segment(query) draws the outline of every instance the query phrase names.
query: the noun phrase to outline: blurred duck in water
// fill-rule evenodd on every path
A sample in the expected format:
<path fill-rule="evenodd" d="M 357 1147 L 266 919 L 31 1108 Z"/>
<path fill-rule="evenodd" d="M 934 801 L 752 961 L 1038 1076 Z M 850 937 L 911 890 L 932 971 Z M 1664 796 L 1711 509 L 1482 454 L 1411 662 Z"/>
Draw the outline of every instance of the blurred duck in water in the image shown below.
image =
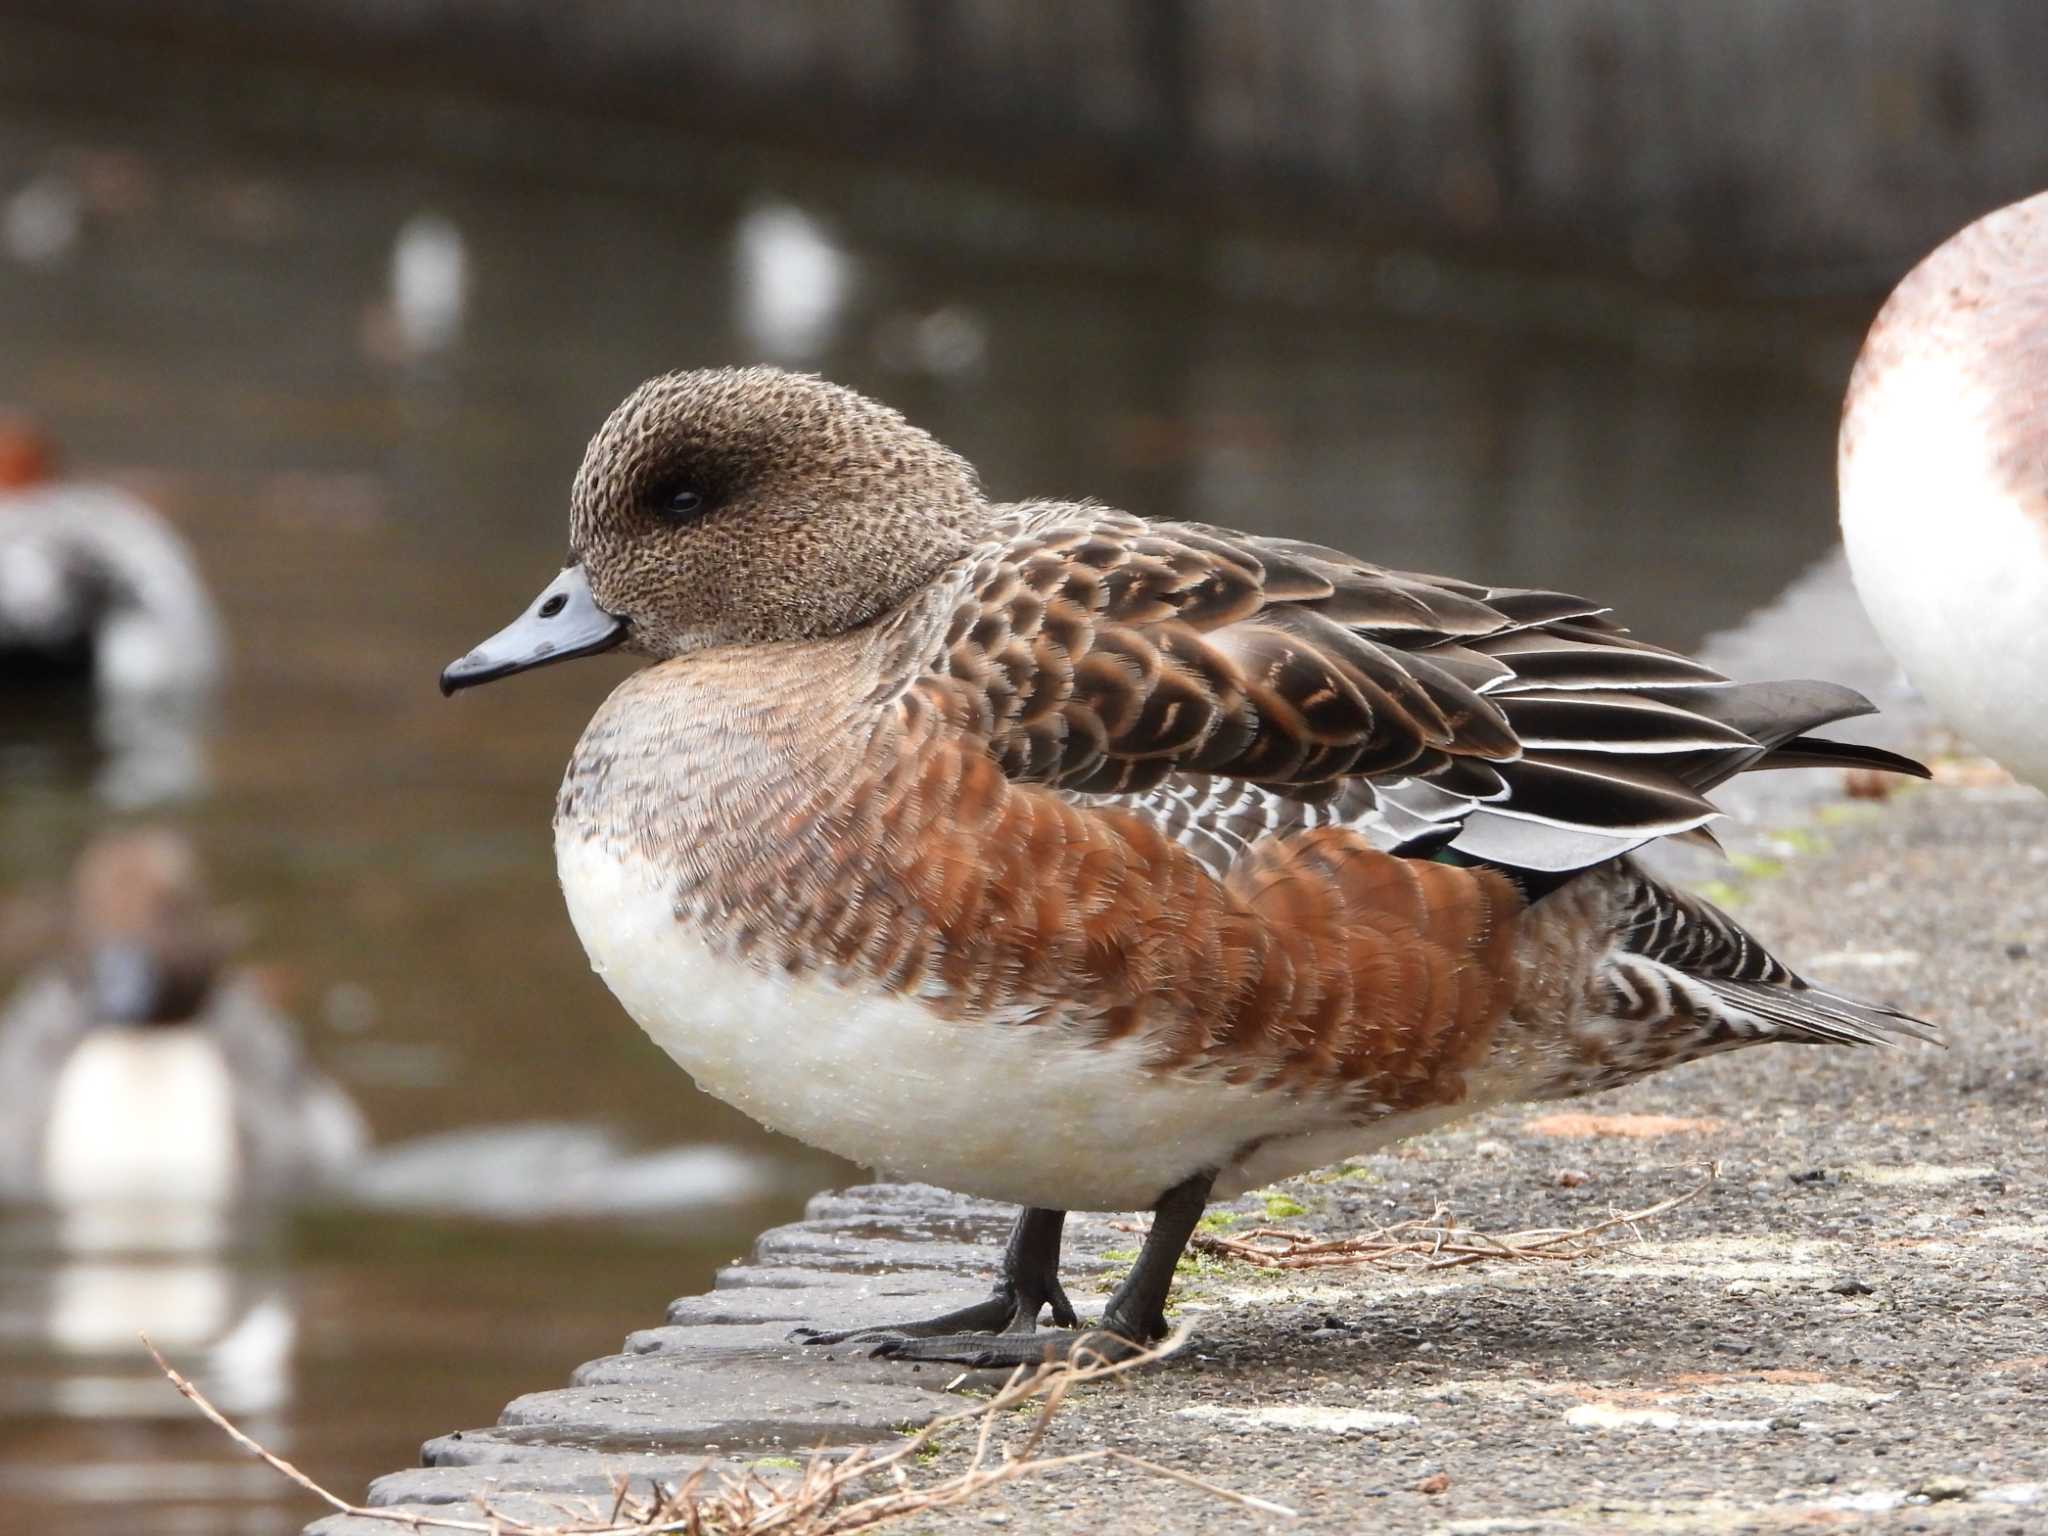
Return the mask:
<path fill-rule="evenodd" d="M 148 804 L 192 791 L 202 774 L 199 745 L 205 707 L 222 669 L 224 646 L 217 613 L 185 544 L 148 505 L 118 488 L 56 479 L 54 450 L 46 437 L 24 420 L 0 414 L 0 690 L 17 722 L 42 720 L 30 701 L 89 700 L 97 742 L 109 760 L 99 788 L 120 805 Z"/>
<path fill-rule="evenodd" d="M 292 1023 L 273 1008 L 254 979 L 227 966 L 227 923 L 210 907 L 196 854 L 183 838 L 159 828 L 111 833 L 87 849 L 74 872 L 69 937 L 58 959 L 25 982 L 0 1015 L 0 1197 L 47 1201 L 59 1207 L 215 1207 L 274 1199 L 334 1180 L 356 1160 L 367 1142 L 363 1119 L 344 1093 L 308 1059 Z"/>
<path fill-rule="evenodd" d="M 1954 728 L 2022 780 L 2048 790 L 2048 192 L 1986 214 L 1935 250 L 1898 284 L 1870 329 L 1848 386 L 1839 444 L 1840 520 L 1856 586 L 1876 628 L 1909 677 Z"/>

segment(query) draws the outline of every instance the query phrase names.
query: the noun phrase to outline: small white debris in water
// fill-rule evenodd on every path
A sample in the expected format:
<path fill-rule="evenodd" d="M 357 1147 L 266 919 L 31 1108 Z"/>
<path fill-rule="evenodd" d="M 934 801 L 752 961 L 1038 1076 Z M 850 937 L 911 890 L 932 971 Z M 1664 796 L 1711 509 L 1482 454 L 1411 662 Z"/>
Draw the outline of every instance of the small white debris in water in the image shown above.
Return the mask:
<path fill-rule="evenodd" d="M 853 283 L 853 260 L 823 225 L 792 203 L 770 201 L 755 205 L 740 218 L 733 233 L 733 250 L 739 319 L 754 351 L 785 362 L 814 359 L 830 345 Z"/>
<path fill-rule="evenodd" d="M 986 325 L 973 312 L 960 305 L 947 305 L 925 313 L 902 312 L 885 317 L 874 330 L 874 349 L 883 366 L 895 372 L 918 373 L 940 378 L 959 377 L 979 371 L 985 360 L 988 344 Z"/>
<path fill-rule="evenodd" d="M 0 205 L 0 249 L 25 266 L 51 267 L 65 258 L 76 244 L 83 229 L 83 202 L 77 187 L 68 179 L 52 172 L 26 184 Z"/>
<path fill-rule="evenodd" d="M 410 355 L 437 352 L 451 345 L 460 331 L 469 291 L 469 263 L 465 240 L 454 222 L 438 212 L 424 211 L 407 218 L 394 239 L 389 276 L 392 308 L 402 345 Z"/>

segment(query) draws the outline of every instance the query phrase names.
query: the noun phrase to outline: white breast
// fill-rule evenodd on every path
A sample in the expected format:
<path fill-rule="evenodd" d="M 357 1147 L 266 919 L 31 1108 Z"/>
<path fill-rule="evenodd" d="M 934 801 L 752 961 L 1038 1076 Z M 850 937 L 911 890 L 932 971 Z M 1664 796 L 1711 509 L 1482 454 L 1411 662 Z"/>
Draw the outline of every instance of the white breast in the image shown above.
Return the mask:
<path fill-rule="evenodd" d="M 241 1177 L 231 1076 L 213 1038 L 193 1029 L 105 1027 L 87 1036 L 67 1059 L 54 1085 L 43 1151 L 44 1184 L 52 1202 L 61 1205 L 124 1202 L 218 1203 L 233 1197 Z"/>
<path fill-rule="evenodd" d="M 1938 353 L 1923 350 L 1885 376 L 1871 399 L 1861 405 L 1855 451 L 1841 465 L 1842 530 L 1860 597 L 1884 640 L 1913 682 L 1957 730 L 2023 778 L 2048 788 L 2048 708 L 2041 679 L 2048 676 L 2048 521 L 2023 507 L 1993 465 L 1980 384 Z"/>
<path fill-rule="evenodd" d="M 1164 1076 L 1144 1070 L 1141 1041 L 1091 1047 L 1053 1021 L 965 1021 L 943 1018 L 917 998 L 760 970 L 717 954 L 674 916 L 657 872 L 636 856 L 619 854 L 564 828 L 557 837 L 558 866 L 571 919 L 595 968 L 629 1013 L 705 1090 L 772 1128 L 882 1172 L 997 1200 L 1065 1209 L 1131 1210 L 1148 1206 L 1173 1185 L 1205 1167 L 1223 1169 L 1217 1192 L 1224 1195 L 1331 1162 L 1451 1118 L 1461 1109 L 1392 1116 L 1361 1128 L 1329 1102 L 1226 1083 L 1218 1073 Z"/>

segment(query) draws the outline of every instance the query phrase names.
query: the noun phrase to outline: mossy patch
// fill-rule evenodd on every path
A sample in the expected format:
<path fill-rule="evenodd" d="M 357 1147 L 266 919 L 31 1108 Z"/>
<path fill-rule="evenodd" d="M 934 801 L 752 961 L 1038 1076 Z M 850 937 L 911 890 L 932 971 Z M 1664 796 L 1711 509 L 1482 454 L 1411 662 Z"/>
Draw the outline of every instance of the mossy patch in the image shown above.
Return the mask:
<path fill-rule="evenodd" d="M 1696 888 L 1697 894 L 1715 906 L 1724 909 L 1732 909 L 1742 905 L 1743 897 L 1739 888 L 1731 882 L 1717 879 L 1701 882 Z"/>
<path fill-rule="evenodd" d="M 1804 828 L 1788 828 L 1773 831 L 1769 835 L 1769 840 L 1776 849 L 1787 854 L 1808 854 L 1823 850 L 1828 846 L 1827 839 L 1815 832 Z"/>
<path fill-rule="evenodd" d="M 1282 1191 L 1267 1191 L 1256 1195 L 1263 1207 L 1267 1221 L 1279 1221 L 1302 1216 L 1308 1214 L 1308 1208 L 1298 1200 Z"/>
<path fill-rule="evenodd" d="M 1304 1182 L 1320 1185 L 1340 1183 L 1354 1183 L 1369 1184 L 1382 1182 L 1382 1175 L 1368 1164 L 1357 1162 L 1348 1162 L 1302 1176 Z"/>

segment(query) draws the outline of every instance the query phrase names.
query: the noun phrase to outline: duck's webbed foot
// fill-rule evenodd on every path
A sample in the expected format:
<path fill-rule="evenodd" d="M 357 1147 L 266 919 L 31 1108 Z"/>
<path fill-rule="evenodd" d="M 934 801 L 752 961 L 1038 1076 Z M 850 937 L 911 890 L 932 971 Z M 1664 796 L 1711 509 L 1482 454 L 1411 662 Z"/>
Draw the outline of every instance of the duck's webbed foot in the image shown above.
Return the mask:
<path fill-rule="evenodd" d="M 986 1367 L 1016 1367 L 1065 1357 L 1078 1347 L 1112 1361 L 1129 1358 L 1169 1332 L 1164 1309 L 1179 1257 L 1206 1204 L 1214 1174 L 1203 1173 L 1182 1182 L 1160 1199 L 1140 1255 L 1111 1298 L 1098 1328 L 1082 1328 L 1054 1273 L 1064 1213 L 1029 1208 L 1022 1213 L 1006 1252 L 1003 1276 L 989 1300 L 933 1319 L 898 1327 L 826 1333 L 804 1329 L 791 1336 L 812 1343 L 871 1342 L 874 1357 Z M 1040 1308 L 1050 1305 L 1057 1329 L 1040 1331 L 1036 1326 Z"/>
<path fill-rule="evenodd" d="M 1065 1212 L 1039 1208 L 1022 1210 L 1006 1247 L 1002 1270 L 991 1294 L 984 1300 L 934 1317 L 900 1324 L 837 1330 L 798 1327 L 789 1337 L 807 1344 L 873 1343 L 876 1355 L 893 1354 L 895 1344 L 951 1337 L 1030 1336 L 1035 1332 L 1041 1313 L 1049 1306 L 1054 1324 L 1072 1329 L 1079 1321 L 1058 1277 L 1057 1268 Z"/>
<path fill-rule="evenodd" d="M 1125 1336 L 1106 1322 L 1101 1328 L 1066 1327 L 1000 1334 L 958 1333 L 919 1337 L 894 1337 L 875 1343 L 873 1357 L 918 1362 L 944 1362 L 970 1368 L 1013 1368 L 1069 1358 L 1077 1348 L 1111 1362 L 1129 1358 L 1143 1351 L 1144 1344 Z"/>

